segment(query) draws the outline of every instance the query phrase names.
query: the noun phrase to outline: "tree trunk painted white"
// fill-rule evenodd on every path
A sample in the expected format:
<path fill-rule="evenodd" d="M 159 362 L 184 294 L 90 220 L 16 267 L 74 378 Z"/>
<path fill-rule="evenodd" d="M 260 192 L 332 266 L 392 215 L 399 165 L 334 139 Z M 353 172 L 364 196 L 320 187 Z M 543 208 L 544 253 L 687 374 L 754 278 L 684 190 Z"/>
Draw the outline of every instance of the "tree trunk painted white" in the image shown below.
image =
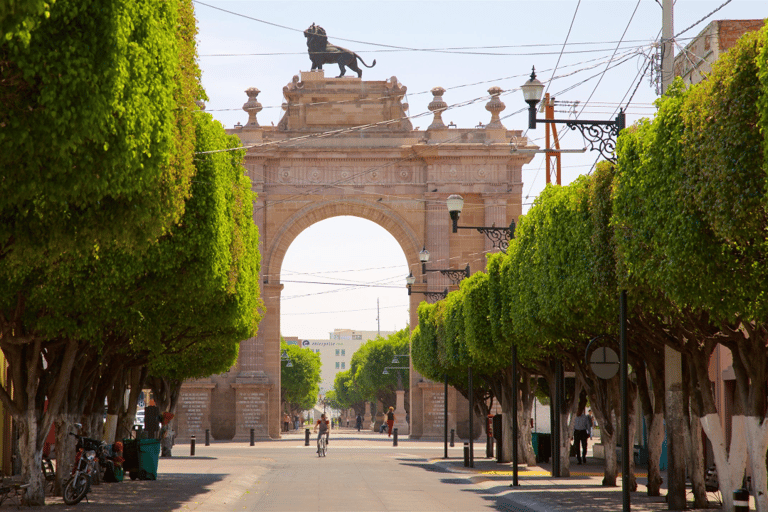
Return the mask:
<path fill-rule="evenodd" d="M 750 447 L 750 466 L 752 475 L 751 479 L 754 498 L 757 512 L 768 512 L 768 496 L 766 492 L 768 473 L 766 470 L 766 459 L 765 455 L 768 448 L 768 421 L 764 418 L 760 418 L 756 416 L 746 416 L 744 419 L 747 441 Z"/>
<path fill-rule="evenodd" d="M 68 434 L 71 432 L 77 433 L 74 427 L 77 415 L 73 414 L 60 414 L 55 417 L 56 433 L 56 452 L 57 462 L 56 466 L 57 476 L 57 482 L 55 490 L 57 495 L 61 495 L 64 485 L 71 473 L 71 465 L 74 463 L 76 439 Z"/>
<path fill-rule="evenodd" d="M 45 505 L 45 483 L 42 471 L 42 446 L 37 447 L 38 428 L 33 400 L 28 408 L 21 417 L 16 418 L 19 430 L 19 450 L 22 463 L 22 480 L 29 485 L 26 492 L 26 504 L 34 506 Z"/>
<path fill-rule="evenodd" d="M 535 389 L 530 384 L 531 380 L 530 375 L 526 372 L 522 372 L 522 381 L 520 386 L 521 396 L 521 401 L 519 405 L 519 410 L 521 413 L 519 434 L 520 438 L 518 444 L 520 451 L 520 460 L 530 466 L 534 466 L 536 463 L 535 454 L 532 443 L 532 430 L 531 421 L 533 410 L 533 405 L 535 398 Z"/>
<path fill-rule="evenodd" d="M 118 420 L 118 415 L 108 414 L 106 420 L 104 427 L 104 431 L 103 440 L 110 444 L 114 443 L 117 430 Z"/>
<path fill-rule="evenodd" d="M 506 389 L 506 385 L 502 392 L 501 400 L 502 410 L 502 445 L 500 462 L 510 462 L 512 459 L 512 435 L 513 431 L 512 418 L 511 389 Z"/>
<path fill-rule="evenodd" d="M 616 450 L 617 446 L 616 441 L 616 436 L 607 432 L 608 429 L 601 429 L 601 441 L 604 446 L 605 454 L 605 462 L 604 477 L 602 483 L 603 486 L 615 487 L 618 471 L 618 466 Z"/>
<path fill-rule="evenodd" d="M 560 477 L 570 477 L 570 449 L 572 441 L 572 427 L 569 421 L 569 414 L 561 414 L 560 427 Z"/>
<path fill-rule="evenodd" d="M 686 421 L 685 441 L 686 445 L 688 473 L 691 483 L 694 496 L 694 508 L 706 508 L 708 504 L 706 493 L 705 480 L 704 454 L 700 434 L 700 418 L 692 411 L 690 411 L 690 421 Z"/>
<path fill-rule="evenodd" d="M 629 443 L 630 447 L 629 452 L 629 488 L 631 492 L 635 492 L 637 489 L 637 483 L 635 473 L 634 440 L 636 439 L 638 418 L 639 414 L 638 407 L 631 407 L 629 410 Z M 628 399 L 630 404 L 636 403 L 635 401 L 636 393 L 632 392 L 632 388 L 630 385 L 630 391 Z"/>
<path fill-rule="evenodd" d="M 730 453 L 726 451 L 724 435 L 718 414 L 710 413 L 700 419 L 702 426 L 712 446 L 717 471 L 718 481 L 723 500 L 723 511 L 733 511 L 733 496 L 732 491 L 741 487 L 742 476 L 746 465 L 746 439 L 743 415 L 736 415 L 732 417 L 732 431 L 730 449 Z"/>
<path fill-rule="evenodd" d="M 664 438 L 664 418 L 662 413 L 653 413 L 652 421 L 650 422 L 650 429 L 648 443 L 649 460 L 648 473 L 648 494 L 651 496 L 660 496 L 660 487 L 663 481 L 660 472 L 659 462 L 661 454 Z"/>

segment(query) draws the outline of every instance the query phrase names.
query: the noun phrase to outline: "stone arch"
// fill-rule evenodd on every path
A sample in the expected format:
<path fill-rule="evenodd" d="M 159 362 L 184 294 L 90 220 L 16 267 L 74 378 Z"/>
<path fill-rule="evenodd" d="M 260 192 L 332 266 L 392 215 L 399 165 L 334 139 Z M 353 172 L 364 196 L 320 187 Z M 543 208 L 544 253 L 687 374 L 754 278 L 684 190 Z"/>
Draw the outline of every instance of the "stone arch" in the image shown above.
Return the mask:
<path fill-rule="evenodd" d="M 273 235 L 272 243 L 268 249 L 264 259 L 264 274 L 270 276 L 278 276 L 287 250 L 298 235 L 307 228 L 320 221 L 339 216 L 352 216 L 362 218 L 373 222 L 384 228 L 397 240 L 404 252 L 409 266 L 418 264 L 418 254 L 421 248 L 422 239 L 405 221 L 400 215 L 390 208 L 373 201 L 351 198 L 342 200 L 329 200 L 308 205 L 294 213 Z"/>
<path fill-rule="evenodd" d="M 419 251 L 425 246 L 439 266 L 461 267 L 470 263 L 472 272 L 483 269 L 492 244 L 480 234 L 470 229 L 451 234 L 445 203 L 450 194 L 462 194 L 466 204 L 461 226 L 507 226 L 522 213 L 522 166 L 532 159 L 534 147 L 519 130 L 506 130 L 497 117 L 504 108 L 498 87 L 489 89 L 492 98 L 485 107 L 491 114 L 491 122 L 481 128 L 450 128 L 441 121 L 445 88 L 432 88 L 434 99 L 428 106 L 436 118 L 426 130 L 414 129 L 406 116 L 407 106 L 402 102 L 407 88 L 396 79 L 365 81 L 355 77 L 325 78 L 322 71 L 302 72 L 284 87 L 284 116 L 276 126 L 260 126 L 255 117 L 262 108 L 256 99 L 258 88 L 247 89 L 249 100 L 243 107 L 249 116 L 247 124 L 228 130 L 249 147 L 244 164 L 257 197 L 253 216 L 259 230 L 262 261 L 260 278 L 262 298 L 266 307 L 257 336 L 242 341 L 236 367 L 226 373 L 184 384 L 177 412 L 179 436 L 202 435 L 209 424 L 216 439 L 248 440 L 252 434 L 261 439 L 280 438 L 281 423 L 280 396 L 280 272 L 287 249 L 303 230 L 320 221 L 345 214 L 369 220 L 384 228 L 398 241 L 415 276 L 420 272 Z M 432 420 L 442 407 L 448 408 L 452 426 L 466 419 L 454 399 L 442 403 L 443 384 L 429 382 L 411 370 L 410 435 L 415 438 L 440 436 L 443 428 Z M 416 310 L 424 292 L 456 287 L 438 272 L 422 275 L 410 298 L 410 328 L 418 323 Z M 524 151 L 510 151 L 511 146 Z"/>

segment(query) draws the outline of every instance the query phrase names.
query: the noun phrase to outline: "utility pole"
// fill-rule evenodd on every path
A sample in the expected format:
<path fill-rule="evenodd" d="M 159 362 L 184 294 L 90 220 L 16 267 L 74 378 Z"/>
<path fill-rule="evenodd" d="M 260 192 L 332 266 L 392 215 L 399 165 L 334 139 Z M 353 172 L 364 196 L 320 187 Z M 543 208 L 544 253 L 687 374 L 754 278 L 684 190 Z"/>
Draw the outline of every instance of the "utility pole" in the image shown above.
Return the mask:
<path fill-rule="evenodd" d="M 550 184 L 553 171 L 553 166 L 556 173 L 556 184 L 561 186 L 561 157 L 559 140 L 555 123 L 547 123 L 545 131 L 545 145 L 547 150 L 556 149 L 558 151 L 545 153 L 546 167 L 546 184 Z M 546 92 L 544 100 L 545 114 L 545 119 L 554 119 L 554 97 L 550 98 L 550 94 Z M 554 142 L 554 148 L 551 146 L 552 139 Z"/>
<path fill-rule="evenodd" d="M 685 459 L 685 439 L 683 434 L 686 429 L 683 410 L 682 369 L 682 357 L 681 353 L 665 345 L 664 355 L 665 359 L 665 383 L 666 427 L 668 447 L 668 510 L 684 510 L 686 506 L 685 478 L 686 474 Z M 662 94 L 666 93 L 674 78 L 674 49 L 673 0 L 663 0 L 662 7 L 662 60 L 661 64 Z"/>

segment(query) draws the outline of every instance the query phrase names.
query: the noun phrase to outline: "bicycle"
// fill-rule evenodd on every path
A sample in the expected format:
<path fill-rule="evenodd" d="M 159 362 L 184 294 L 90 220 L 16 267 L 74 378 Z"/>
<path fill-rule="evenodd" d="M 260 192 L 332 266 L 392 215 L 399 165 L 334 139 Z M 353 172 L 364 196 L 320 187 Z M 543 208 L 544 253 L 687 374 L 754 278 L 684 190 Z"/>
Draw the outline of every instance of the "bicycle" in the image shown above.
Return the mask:
<path fill-rule="evenodd" d="M 327 452 L 327 438 L 328 434 L 321 434 L 318 438 L 317 442 L 318 450 L 318 457 L 325 457 Z"/>

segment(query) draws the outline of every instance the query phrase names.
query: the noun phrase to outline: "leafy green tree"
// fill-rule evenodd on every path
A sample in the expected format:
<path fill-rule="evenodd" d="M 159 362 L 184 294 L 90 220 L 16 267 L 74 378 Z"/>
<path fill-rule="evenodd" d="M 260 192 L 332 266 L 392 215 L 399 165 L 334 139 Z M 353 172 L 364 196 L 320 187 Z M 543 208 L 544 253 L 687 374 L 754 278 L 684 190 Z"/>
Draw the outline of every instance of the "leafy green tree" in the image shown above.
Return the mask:
<path fill-rule="evenodd" d="M 288 345 L 281 342 L 281 352 L 285 352 L 292 363 L 292 367 L 287 367 L 287 363 L 282 363 L 281 372 L 281 400 L 289 413 L 294 413 L 312 408 L 317 403 L 321 379 L 320 372 L 321 363 L 319 354 L 307 348 L 302 348 L 297 345 Z"/>
<path fill-rule="evenodd" d="M 469 369 L 472 368 L 473 382 L 472 392 L 475 420 L 480 417 L 484 423 L 489 411 L 489 401 L 493 396 L 493 391 L 488 381 L 492 379 L 492 373 L 483 361 L 474 359 L 466 342 L 464 307 L 464 298 L 465 280 L 460 291 L 450 292 L 446 298 L 434 304 L 421 303 L 419 307 L 419 326 L 414 330 L 411 341 L 412 354 L 414 368 L 424 376 L 432 380 L 439 381 L 446 379 L 461 395 L 469 400 L 470 394 L 468 376 Z M 469 438 L 469 419 L 465 425 L 457 425 L 460 437 Z M 482 433 L 479 427 L 473 432 L 476 437 Z"/>
<path fill-rule="evenodd" d="M 627 162 L 619 161 L 615 202 L 615 221 L 623 236 L 617 241 L 628 275 L 646 286 L 661 290 L 680 311 L 691 311 L 701 319 L 690 333 L 685 351 L 692 364 L 691 372 L 700 383 L 701 422 L 714 448 L 721 488 L 734 488 L 743 472 L 747 444 L 751 453 L 765 452 L 765 388 L 749 384 L 765 381 L 768 369 L 766 362 L 766 313 L 768 306 L 764 295 L 766 243 L 766 152 L 766 36 L 766 29 L 746 36 L 716 63 L 708 80 L 685 91 L 682 84 L 675 84 L 661 104 L 655 120 L 640 126 L 636 137 L 626 149 Z M 712 329 L 733 354 L 738 401 L 729 452 L 722 434 L 706 372 L 709 355 L 714 345 Z M 763 485 L 766 481 L 764 463 L 753 461 L 754 480 Z M 755 492 L 759 510 L 768 510 L 765 487 Z"/>
<path fill-rule="evenodd" d="M 151 362 L 149 355 L 180 354 L 212 325 L 189 329 L 195 313 L 152 325 L 152 313 L 180 313 L 170 289 L 158 294 L 135 286 L 139 279 L 153 285 L 145 271 L 164 249 L 169 257 L 174 239 L 183 240 L 183 228 L 173 228 L 184 212 L 193 167 L 195 100 L 205 96 L 199 86 L 194 47 L 194 20 L 190 3 L 143 1 L 91 9 L 92 5 L 61 0 L 51 8 L 51 18 L 35 25 L 27 42 L 13 35 L 0 42 L 0 57 L 7 82 L 0 96 L 0 146 L 0 168 L 11 169 L 0 182 L 0 278 L 4 284 L 0 300 L 0 344 L 9 362 L 14 396 L 0 390 L 0 395 L 20 426 L 24 478 L 32 484 L 26 495 L 30 503 L 44 503 L 39 454 L 52 420 L 64 410 L 67 415 L 95 410 L 121 374 Z M 229 213 L 234 228 L 228 246 L 234 256 L 216 273 L 225 275 L 220 291 L 234 297 L 236 309 L 250 309 L 234 330 L 253 333 L 258 319 L 258 256 L 250 210 L 250 187 L 236 164 L 234 175 L 222 175 L 224 195 L 211 197 L 215 201 L 232 200 Z M 234 316 L 220 293 L 216 300 L 209 294 L 211 314 L 222 314 L 221 322 L 231 326 Z M 155 269 L 155 277 L 171 277 L 175 269 L 166 262 Z M 202 292 L 201 281 L 183 290 L 186 299 Z M 221 339 L 233 334 L 220 325 L 214 331 Z M 183 272 L 172 276 L 174 281 L 191 281 Z M 227 223 L 215 228 L 225 234 Z"/>
<path fill-rule="evenodd" d="M 333 389 L 335 398 L 338 403 L 340 409 L 346 409 L 353 408 L 359 414 L 364 414 L 365 404 L 365 398 L 361 395 L 356 386 L 350 369 L 336 374 L 334 381 L 334 387 Z"/>
<path fill-rule="evenodd" d="M 396 403 L 396 391 L 399 385 L 405 392 L 406 401 L 405 406 L 407 412 L 410 408 L 408 400 L 409 380 L 407 370 L 389 370 L 387 375 L 382 374 L 386 367 L 406 367 L 408 362 L 402 361 L 398 364 L 393 364 L 392 361 L 395 355 L 409 353 L 409 327 L 403 329 L 384 338 L 378 337 L 365 343 L 353 354 L 350 364 L 350 372 L 353 377 L 354 386 L 361 397 L 371 401 L 381 401 L 385 406 Z"/>

